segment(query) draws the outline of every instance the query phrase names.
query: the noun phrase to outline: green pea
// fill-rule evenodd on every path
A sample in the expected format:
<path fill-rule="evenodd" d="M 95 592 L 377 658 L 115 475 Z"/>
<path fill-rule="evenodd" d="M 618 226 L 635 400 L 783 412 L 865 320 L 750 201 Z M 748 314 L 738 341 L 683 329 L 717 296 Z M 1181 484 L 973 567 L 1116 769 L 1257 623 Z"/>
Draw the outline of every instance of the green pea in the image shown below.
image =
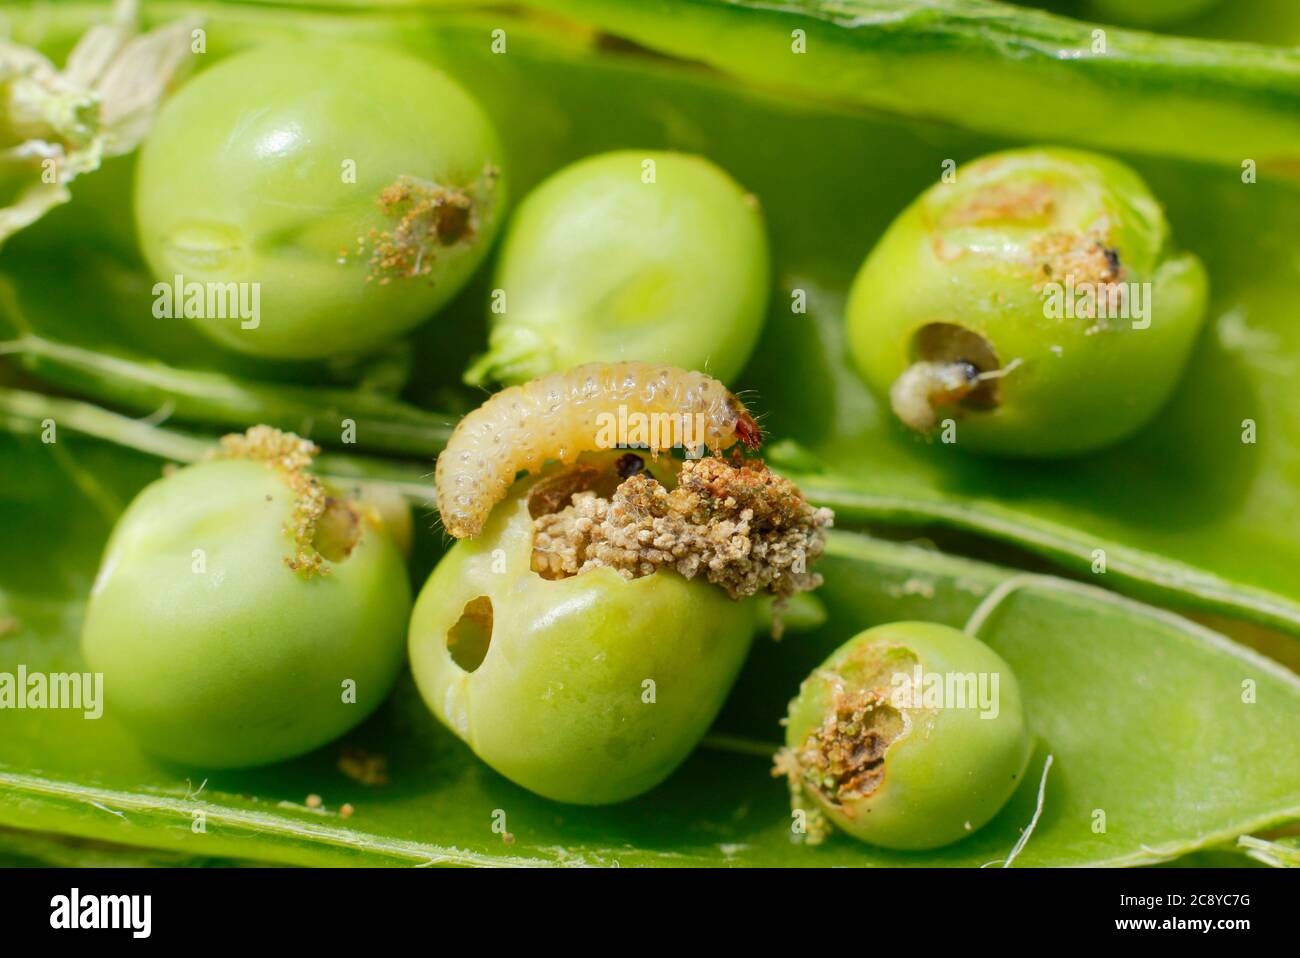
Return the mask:
<path fill-rule="evenodd" d="M 630 581 L 608 566 L 563 579 L 546 579 L 532 571 L 533 523 L 525 480 L 496 507 L 479 537 L 458 541 L 437 566 L 416 601 L 409 634 L 410 665 L 421 694 L 434 715 L 494 769 L 524 787 L 556 801 L 592 805 L 616 802 L 641 794 L 665 779 L 687 756 L 711 725 L 745 658 L 757 620 L 757 601 L 731 601 L 720 588 L 664 570 Z"/>
<path fill-rule="evenodd" d="M 1205 315 L 1208 283 L 1203 265 L 1192 253 L 1173 253 L 1169 225 L 1156 199 L 1135 172 L 1108 157 L 1063 149 L 1027 149 L 992 155 L 957 169 L 954 182 L 938 182 L 892 222 L 853 282 L 847 309 L 850 351 L 862 375 L 905 425 L 973 450 L 1030 457 L 1065 456 L 1104 447 L 1138 430 L 1164 405 L 1184 369 Z"/>
<path fill-rule="evenodd" d="M 951 627 L 925 622 L 898 622 L 865 630 L 840 647 L 802 683 L 798 697 L 789 704 L 785 748 L 778 757 L 777 768 L 789 777 L 796 806 L 814 814 L 811 835 L 820 837 L 821 816 L 858 840 L 893 849 L 927 849 L 949 844 L 982 827 L 1002 808 L 1021 782 L 1032 748 L 1017 682 L 1008 664 L 980 641 Z"/>
<path fill-rule="evenodd" d="M 465 378 L 474 385 L 492 380 L 512 385 L 587 362 L 633 360 L 704 370 L 724 382 L 732 380 L 748 360 L 760 332 L 768 297 L 769 253 L 762 218 L 755 199 L 721 169 L 702 157 L 669 152 L 621 151 L 586 158 L 554 174 L 524 199 L 509 224 L 494 284 L 489 351 L 472 366 Z"/>
<path fill-rule="evenodd" d="M 254 458 L 203 461 L 146 486 L 121 516 L 107 546 L 86 613 L 82 641 L 88 669 L 103 673 L 107 716 L 121 721 L 145 750 L 168 760 L 209 767 L 251 766 L 289 758 L 329 742 L 367 717 L 384 700 L 403 663 L 403 636 L 412 599 L 403 560 L 374 507 L 313 483 L 304 472 L 274 468 Z"/>
<path fill-rule="evenodd" d="M 257 356 L 308 359 L 370 349 L 427 319 L 463 287 L 493 240 L 504 195 L 499 138 L 476 102 L 443 73 L 398 52 L 364 46 L 315 44 L 261 48 L 223 61 L 185 85 L 162 111 L 139 156 L 135 205 L 140 242 L 155 277 L 155 313 L 188 317 L 204 333 L 228 347 Z"/>

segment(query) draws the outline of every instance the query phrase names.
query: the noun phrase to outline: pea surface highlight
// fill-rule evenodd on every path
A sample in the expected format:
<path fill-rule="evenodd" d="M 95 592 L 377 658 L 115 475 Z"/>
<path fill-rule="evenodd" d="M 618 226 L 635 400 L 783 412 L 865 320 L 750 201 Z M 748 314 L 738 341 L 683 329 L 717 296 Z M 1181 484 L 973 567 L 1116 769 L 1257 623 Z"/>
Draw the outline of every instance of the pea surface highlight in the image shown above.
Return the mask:
<path fill-rule="evenodd" d="M 621 151 L 586 158 L 552 175 L 521 202 L 508 227 L 494 283 L 489 350 L 465 375 L 473 385 L 495 380 L 509 385 L 592 361 L 638 360 L 706 371 L 724 382 L 732 380 L 748 360 L 761 330 L 768 295 L 769 249 L 757 201 L 725 172 L 703 157 L 671 152 Z"/>
<path fill-rule="evenodd" d="M 225 60 L 188 83 L 168 102 L 140 153 L 135 204 L 140 243 L 155 277 L 155 312 L 170 317 L 188 316 L 199 330 L 227 347 L 268 358 L 311 359 L 372 348 L 428 318 L 464 285 L 492 242 L 504 193 L 499 139 L 477 103 L 446 75 L 397 51 L 318 44 L 261 48 Z"/>
<path fill-rule="evenodd" d="M 1015 456 L 1056 457 L 1091 451 L 1128 436 L 1150 420 L 1168 398 L 1183 371 L 1205 315 L 1208 283 L 1202 263 L 1191 253 L 1175 253 L 1165 214 L 1144 182 L 1126 166 L 1103 156 L 1065 149 L 1026 149 L 989 156 L 957 169 L 955 182 L 935 184 L 891 224 L 854 279 L 847 308 L 850 351 L 867 383 L 907 427 L 929 435 L 951 418 L 957 447 Z"/>
<path fill-rule="evenodd" d="M 226 437 L 228 457 L 186 467 L 145 487 L 122 515 L 109 541 L 89 602 L 81 640 L 88 669 L 104 673 L 105 715 L 124 724 L 146 751 L 177 762 L 215 768 L 258 765 L 289 758 L 323 745 L 359 723 L 383 701 L 400 669 L 411 597 L 403 559 L 373 505 L 327 488 L 304 471 L 314 447 L 300 439 L 261 427 L 242 437 Z"/>
<path fill-rule="evenodd" d="M 1004 806 L 1021 782 L 1032 748 L 1017 681 L 1008 664 L 979 640 L 948 626 L 922 622 L 897 622 L 866 630 L 845 643 L 802 683 L 799 694 L 789 705 L 785 748 L 777 755 L 776 772 L 789 778 L 793 805 L 810 813 L 809 837 L 820 841 L 826 821 L 862 841 L 892 849 L 927 849 L 949 844 L 982 827 Z"/>

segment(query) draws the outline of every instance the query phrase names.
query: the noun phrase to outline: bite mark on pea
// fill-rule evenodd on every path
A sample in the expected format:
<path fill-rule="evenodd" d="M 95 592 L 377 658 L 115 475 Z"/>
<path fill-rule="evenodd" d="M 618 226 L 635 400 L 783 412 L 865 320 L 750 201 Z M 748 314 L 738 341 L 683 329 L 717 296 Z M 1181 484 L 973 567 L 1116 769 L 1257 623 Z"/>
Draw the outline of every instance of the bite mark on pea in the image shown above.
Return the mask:
<path fill-rule="evenodd" d="M 475 672 L 485 659 L 491 643 L 493 627 L 493 607 L 490 597 L 478 596 L 466 603 L 460 617 L 447 632 L 446 643 L 448 651 L 456 665 L 467 672 Z"/>

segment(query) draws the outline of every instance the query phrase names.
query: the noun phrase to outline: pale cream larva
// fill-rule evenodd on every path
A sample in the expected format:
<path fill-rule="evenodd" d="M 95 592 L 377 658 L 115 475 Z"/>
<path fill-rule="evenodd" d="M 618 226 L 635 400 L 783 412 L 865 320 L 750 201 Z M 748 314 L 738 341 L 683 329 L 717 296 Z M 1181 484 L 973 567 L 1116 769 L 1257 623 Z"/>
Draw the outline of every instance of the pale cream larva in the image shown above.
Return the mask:
<path fill-rule="evenodd" d="M 740 441 L 752 449 L 760 445 L 761 431 L 742 403 L 718 381 L 702 373 L 640 362 L 590 363 L 502 390 L 461 420 L 436 463 L 437 503 L 445 529 L 457 539 L 477 536 L 494 505 L 503 499 L 519 471 L 535 472 L 548 461 L 571 462 L 584 452 L 598 451 L 626 441 L 610 428 L 665 414 L 690 432 L 681 432 L 716 453 Z M 658 444 L 667 431 L 653 427 L 645 433 L 653 454 L 673 443 Z"/>

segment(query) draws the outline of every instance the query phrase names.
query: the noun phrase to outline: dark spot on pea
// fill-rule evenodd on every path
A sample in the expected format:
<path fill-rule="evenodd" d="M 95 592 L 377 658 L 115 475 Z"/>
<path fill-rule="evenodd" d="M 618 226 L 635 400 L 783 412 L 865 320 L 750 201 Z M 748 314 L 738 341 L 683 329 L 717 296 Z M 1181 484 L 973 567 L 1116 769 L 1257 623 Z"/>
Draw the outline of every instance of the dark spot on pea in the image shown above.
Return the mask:
<path fill-rule="evenodd" d="M 444 246 L 449 246 L 463 238 L 468 231 L 470 210 L 468 206 L 449 201 L 441 204 L 437 211 L 436 234 L 439 242 Z"/>
<path fill-rule="evenodd" d="M 1117 278 L 1119 274 L 1121 266 L 1119 251 L 1115 248 L 1100 246 L 1101 250 L 1108 264 L 1108 277 L 1111 279 Z"/>
<path fill-rule="evenodd" d="M 645 472 L 645 463 L 643 458 L 635 454 L 629 453 L 620 456 L 616 463 L 616 470 L 620 478 L 626 479 Z"/>

